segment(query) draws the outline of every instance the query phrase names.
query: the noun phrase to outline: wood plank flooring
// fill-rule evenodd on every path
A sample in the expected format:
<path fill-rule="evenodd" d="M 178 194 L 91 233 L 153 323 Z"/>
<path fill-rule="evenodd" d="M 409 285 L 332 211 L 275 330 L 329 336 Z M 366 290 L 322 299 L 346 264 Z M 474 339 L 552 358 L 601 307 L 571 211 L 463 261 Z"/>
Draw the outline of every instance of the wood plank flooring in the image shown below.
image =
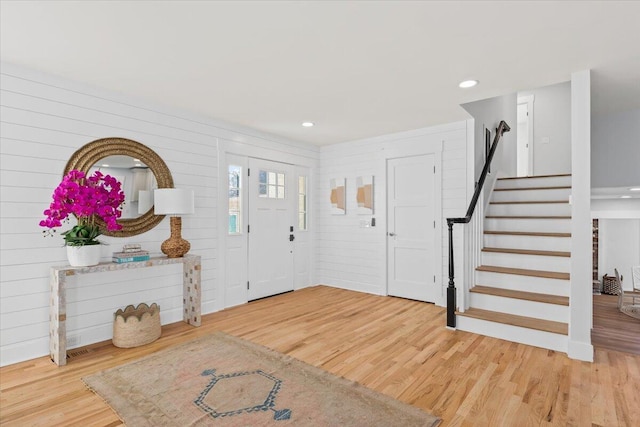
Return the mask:
<path fill-rule="evenodd" d="M 640 355 L 640 319 L 633 318 L 619 311 L 617 305 L 618 297 L 613 295 L 603 295 L 593 295 L 593 326 L 591 335 L 593 347 L 623 351 Z"/>
<path fill-rule="evenodd" d="M 640 355 L 597 349 L 594 364 L 571 360 L 561 353 L 445 328 L 445 309 L 434 305 L 396 298 L 377 296 L 320 286 L 265 299 L 204 316 L 201 328 L 196 328 L 180 323 L 164 326 L 162 337 L 154 343 L 134 349 L 117 349 L 108 342 L 92 345 L 74 353 L 67 366 L 57 367 L 46 357 L 0 368 L 0 425 L 12 426 L 120 426 L 120 421 L 109 407 L 83 385 L 80 377 L 111 367 L 123 364 L 153 352 L 220 330 L 271 348 L 425 410 L 442 418 L 446 426 L 634 426 L 640 419 Z"/>

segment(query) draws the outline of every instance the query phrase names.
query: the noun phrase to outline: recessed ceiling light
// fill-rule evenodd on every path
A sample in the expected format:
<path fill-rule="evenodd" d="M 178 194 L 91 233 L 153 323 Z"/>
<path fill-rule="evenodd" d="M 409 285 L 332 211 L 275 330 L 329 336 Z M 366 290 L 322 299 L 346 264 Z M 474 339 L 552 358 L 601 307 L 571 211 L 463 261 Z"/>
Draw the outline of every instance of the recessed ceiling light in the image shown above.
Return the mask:
<path fill-rule="evenodd" d="M 470 88 L 476 86 L 479 82 L 476 80 L 464 80 L 466 81 L 462 81 L 459 85 L 460 88 Z"/>
<path fill-rule="evenodd" d="M 629 198 L 630 198 L 632 197 L 628 195 L 624 195 L 622 196 L 620 197 L 622 198 L 626 198 L 624 199 Z"/>
<path fill-rule="evenodd" d="M 630 191 L 640 191 L 640 187 L 635 187 L 633 188 L 629 188 Z"/>
<path fill-rule="evenodd" d="M 312 122 L 303 122 L 302 125 L 304 127 L 313 127 L 315 124 Z"/>
<path fill-rule="evenodd" d="M 141 162 L 141 160 L 137 158 L 134 158 L 133 161 L 136 162 Z"/>
<path fill-rule="evenodd" d="M 108 167 L 111 165 L 107 164 L 103 164 L 100 166 L 104 167 Z"/>

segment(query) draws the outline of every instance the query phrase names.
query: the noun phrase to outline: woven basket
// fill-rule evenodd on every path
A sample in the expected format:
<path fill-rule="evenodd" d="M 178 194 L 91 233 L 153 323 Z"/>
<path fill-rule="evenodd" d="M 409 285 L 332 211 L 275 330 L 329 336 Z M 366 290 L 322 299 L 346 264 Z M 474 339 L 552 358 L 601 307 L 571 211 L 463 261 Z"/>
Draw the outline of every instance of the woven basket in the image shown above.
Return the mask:
<path fill-rule="evenodd" d="M 615 276 L 609 276 L 605 274 L 603 277 L 603 288 L 602 293 L 612 295 L 619 295 L 621 290 L 617 280 Z"/>
<path fill-rule="evenodd" d="M 161 334 L 160 311 L 160 307 L 155 303 L 149 306 L 143 302 L 136 307 L 129 305 L 123 310 L 119 308 L 114 315 L 113 336 L 112 342 L 116 347 L 125 348 L 131 348 L 147 344 L 152 342 L 159 338 Z"/>

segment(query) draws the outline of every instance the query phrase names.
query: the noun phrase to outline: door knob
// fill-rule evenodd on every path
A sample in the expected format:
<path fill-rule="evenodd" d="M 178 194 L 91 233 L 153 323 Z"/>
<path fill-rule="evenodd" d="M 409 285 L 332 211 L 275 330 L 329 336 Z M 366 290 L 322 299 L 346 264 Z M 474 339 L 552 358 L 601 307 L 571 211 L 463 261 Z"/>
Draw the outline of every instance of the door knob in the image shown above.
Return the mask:
<path fill-rule="evenodd" d="M 389 232 L 386 234 L 391 237 L 395 236 L 397 235 L 393 232 Z"/>

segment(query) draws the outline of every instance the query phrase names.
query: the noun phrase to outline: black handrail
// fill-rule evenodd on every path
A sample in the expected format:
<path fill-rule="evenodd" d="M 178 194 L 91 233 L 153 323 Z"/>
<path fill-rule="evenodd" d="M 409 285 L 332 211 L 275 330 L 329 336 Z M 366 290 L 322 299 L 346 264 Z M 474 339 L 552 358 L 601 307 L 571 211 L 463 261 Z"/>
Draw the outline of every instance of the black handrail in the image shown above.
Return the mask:
<path fill-rule="evenodd" d="M 465 217 L 453 218 L 447 218 L 448 231 L 449 235 L 449 261 L 448 265 L 449 269 L 449 281 L 447 291 L 447 327 L 456 328 L 456 319 L 455 315 L 456 305 L 456 290 L 454 282 L 454 266 L 453 243 L 453 224 L 458 223 L 469 223 L 473 215 L 491 163 L 499 141 L 503 134 L 510 131 L 510 128 L 505 121 L 501 121 L 496 131 L 496 134 L 483 169 L 476 187 Z"/>

